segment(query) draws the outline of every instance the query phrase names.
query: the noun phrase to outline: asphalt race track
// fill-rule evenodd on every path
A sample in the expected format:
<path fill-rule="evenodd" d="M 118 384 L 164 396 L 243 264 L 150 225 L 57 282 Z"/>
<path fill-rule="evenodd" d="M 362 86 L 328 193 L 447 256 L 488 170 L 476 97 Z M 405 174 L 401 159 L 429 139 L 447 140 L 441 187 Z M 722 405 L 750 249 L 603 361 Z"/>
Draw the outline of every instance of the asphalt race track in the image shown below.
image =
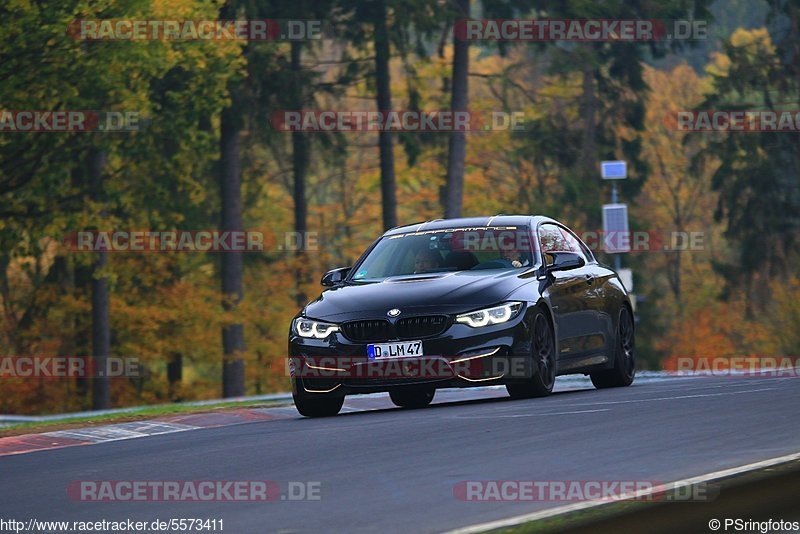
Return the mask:
<path fill-rule="evenodd" d="M 146 521 L 180 518 L 224 519 L 224 532 L 439 532 L 565 505 L 561 502 L 465 502 L 454 497 L 454 485 L 467 480 L 644 480 L 669 482 L 800 451 L 800 381 L 793 377 L 729 377 L 639 379 L 629 388 L 598 391 L 582 382 L 557 382 L 557 392 L 548 398 L 512 401 L 497 389 L 437 393 L 436 405 L 422 410 L 391 409 L 386 396 L 347 400 L 345 413 L 330 419 L 303 419 L 289 408 L 275 408 L 285 418 L 121 441 L 0 457 L 0 516 L 7 518 L 69 521 L 122 520 Z M 80 502 L 67 497 L 68 484 L 83 480 L 273 480 L 285 488 L 290 481 L 319 481 L 321 492 L 320 500 L 255 502 Z"/>

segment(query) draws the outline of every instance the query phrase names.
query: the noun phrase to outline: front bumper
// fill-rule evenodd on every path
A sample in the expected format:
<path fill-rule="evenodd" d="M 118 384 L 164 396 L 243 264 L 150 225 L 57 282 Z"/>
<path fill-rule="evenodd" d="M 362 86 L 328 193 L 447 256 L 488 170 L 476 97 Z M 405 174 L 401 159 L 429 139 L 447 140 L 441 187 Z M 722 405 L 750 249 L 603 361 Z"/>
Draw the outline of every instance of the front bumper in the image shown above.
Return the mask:
<path fill-rule="evenodd" d="M 421 386 L 438 388 L 459 387 L 471 387 L 496 384 L 530 376 L 530 333 L 524 312 L 506 323 L 474 329 L 462 323 L 453 323 L 440 335 L 422 339 L 424 356 L 370 360 L 367 356 L 367 343 L 352 342 L 339 331 L 324 340 L 303 338 L 291 333 L 288 348 L 289 370 L 294 394 L 338 394 L 342 395 L 388 391 L 396 387 Z"/>

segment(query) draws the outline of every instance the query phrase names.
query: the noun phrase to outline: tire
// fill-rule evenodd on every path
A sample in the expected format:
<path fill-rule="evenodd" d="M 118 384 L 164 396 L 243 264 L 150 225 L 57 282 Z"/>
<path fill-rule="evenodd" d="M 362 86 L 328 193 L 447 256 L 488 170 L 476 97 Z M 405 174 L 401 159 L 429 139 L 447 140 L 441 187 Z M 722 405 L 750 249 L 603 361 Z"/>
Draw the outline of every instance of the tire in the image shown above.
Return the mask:
<path fill-rule="evenodd" d="M 533 320 L 532 344 L 532 359 L 535 369 L 531 377 L 522 382 L 506 384 L 506 389 L 512 398 L 518 399 L 548 396 L 552 391 L 555 380 L 556 369 L 554 333 L 549 321 L 543 312 L 538 310 Z"/>
<path fill-rule="evenodd" d="M 432 401 L 435 394 L 435 389 L 404 388 L 395 390 L 389 392 L 391 400 L 396 406 L 403 408 L 408 408 L 413 409 L 427 407 Z"/>
<path fill-rule="evenodd" d="M 614 367 L 611 369 L 589 374 L 593 385 L 598 389 L 629 386 L 633 382 L 635 375 L 635 336 L 633 320 L 627 307 L 623 306 L 621 310 L 615 342 L 615 355 Z"/>
<path fill-rule="evenodd" d="M 344 395 L 333 395 L 319 394 L 313 397 L 295 393 L 293 396 L 295 406 L 299 413 L 306 417 L 328 417 L 337 415 L 341 409 L 344 399 Z"/>

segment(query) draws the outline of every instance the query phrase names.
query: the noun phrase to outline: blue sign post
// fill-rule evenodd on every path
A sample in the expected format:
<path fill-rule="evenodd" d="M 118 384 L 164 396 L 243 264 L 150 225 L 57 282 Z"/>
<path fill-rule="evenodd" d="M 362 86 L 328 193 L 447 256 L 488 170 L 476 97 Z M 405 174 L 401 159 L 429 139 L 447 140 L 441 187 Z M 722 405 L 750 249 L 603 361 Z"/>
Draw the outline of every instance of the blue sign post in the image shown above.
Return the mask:
<path fill-rule="evenodd" d="M 626 168 L 626 161 L 603 161 L 601 164 L 601 174 L 603 179 L 624 179 L 627 177 Z"/>
<path fill-rule="evenodd" d="M 605 180 L 612 180 L 612 193 L 611 204 L 607 204 L 603 206 L 603 215 L 604 235 L 607 236 L 612 232 L 628 232 L 628 222 L 627 205 L 618 203 L 618 195 L 617 191 L 616 180 L 627 178 L 627 166 L 625 161 L 601 161 L 601 177 Z M 616 249 L 606 251 L 615 254 L 614 259 L 614 266 L 616 271 L 620 271 L 621 267 L 621 260 L 619 253 L 629 251 L 625 249 L 618 250 Z M 626 235 L 626 241 L 629 239 Z"/>

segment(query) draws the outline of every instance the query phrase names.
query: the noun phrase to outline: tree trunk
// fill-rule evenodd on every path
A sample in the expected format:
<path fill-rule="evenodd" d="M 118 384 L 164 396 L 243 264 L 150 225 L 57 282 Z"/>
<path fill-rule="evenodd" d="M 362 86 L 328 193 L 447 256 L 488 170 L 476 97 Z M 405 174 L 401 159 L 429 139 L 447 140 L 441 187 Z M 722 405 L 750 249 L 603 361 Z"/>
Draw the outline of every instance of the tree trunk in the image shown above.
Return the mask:
<path fill-rule="evenodd" d="M 307 299 L 303 289 L 304 284 L 308 282 L 308 273 L 305 247 L 307 230 L 306 178 L 309 160 L 308 141 L 305 133 L 300 131 L 292 131 L 292 144 L 294 215 L 294 227 L 301 240 L 299 248 L 294 252 L 297 266 L 296 277 L 296 302 L 298 306 L 304 305 Z M 301 76 L 302 41 L 291 41 L 291 68 L 293 76 L 294 109 L 301 110 L 305 105 L 305 98 Z"/>
<path fill-rule="evenodd" d="M 183 363 L 182 354 L 179 352 L 172 352 L 166 365 L 168 384 L 168 391 L 170 402 L 179 402 L 183 400 L 182 395 L 178 393 L 181 383 L 183 375 Z"/>
<path fill-rule="evenodd" d="M 462 209 L 466 146 L 466 139 L 465 132 L 451 132 L 449 140 L 447 168 L 445 186 L 445 198 L 444 213 L 446 218 L 460 217 Z M 454 30 L 453 36 L 454 50 L 453 54 L 451 106 L 451 111 L 467 111 L 468 103 L 469 40 L 464 39 L 458 39 Z M 457 0 L 458 18 L 468 18 L 470 11 L 470 0 Z"/>
<path fill-rule="evenodd" d="M 378 0 L 375 7 L 374 36 L 376 74 L 377 106 L 379 111 L 386 113 L 392 111 L 389 67 L 390 49 L 387 22 L 387 13 L 385 0 Z M 379 138 L 382 208 L 384 230 L 397 226 L 396 202 L 396 181 L 394 167 L 393 140 L 391 131 L 379 131 Z"/>
<path fill-rule="evenodd" d="M 586 179 L 596 180 L 597 170 L 596 123 L 598 104 L 595 90 L 594 69 L 592 63 L 591 43 L 586 43 L 587 54 L 583 58 L 584 63 L 582 71 L 582 84 L 583 92 L 581 106 L 584 128 L 583 127 L 581 158 L 580 164 L 582 173 Z"/>
<path fill-rule="evenodd" d="M 0 300 L 2 300 L 3 310 L 3 326 L 14 353 L 19 354 L 24 354 L 19 337 L 18 325 L 19 321 L 13 305 L 13 299 L 11 293 L 11 287 L 8 275 L 8 269 L 11 262 L 11 255 L 4 251 L 0 256 Z"/>
<path fill-rule="evenodd" d="M 104 376 L 107 369 L 107 363 L 110 352 L 110 307 L 108 277 L 99 273 L 108 265 L 108 251 L 97 251 L 92 270 L 91 289 L 92 343 L 92 356 L 94 363 L 94 368 L 97 374 L 93 379 L 92 400 L 92 407 L 96 410 L 108 409 L 110 405 L 110 390 L 108 377 Z M 90 195 L 95 202 L 102 198 L 103 174 L 106 163 L 106 156 L 104 152 L 94 149 L 89 153 L 89 165 Z"/>
<path fill-rule="evenodd" d="M 682 250 L 676 250 L 669 255 L 672 257 L 667 260 L 667 271 L 670 288 L 678 305 L 678 309 L 682 311 L 682 293 L 681 289 L 682 261 Z"/>
<path fill-rule="evenodd" d="M 241 174 L 240 149 L 240 120 L 236 97 L 234 96 L 232 106 L 223 111 L 221 116 L 220 155 L 220 186 L 222 207 L 220 231 L 242 231 Z M 243 323 L 225 324 L 222 329 L 223 357 L 223 397 L 243 396 L 245 391 L 244 382 L 244 363 L 243 356 L 245 348 Z M 227 251 L 221 254 L 221 279 L 223 306 L 226 311 L 235 311 L 243 297 L 242 282 L 243 271 L 241 251 Z"/>

